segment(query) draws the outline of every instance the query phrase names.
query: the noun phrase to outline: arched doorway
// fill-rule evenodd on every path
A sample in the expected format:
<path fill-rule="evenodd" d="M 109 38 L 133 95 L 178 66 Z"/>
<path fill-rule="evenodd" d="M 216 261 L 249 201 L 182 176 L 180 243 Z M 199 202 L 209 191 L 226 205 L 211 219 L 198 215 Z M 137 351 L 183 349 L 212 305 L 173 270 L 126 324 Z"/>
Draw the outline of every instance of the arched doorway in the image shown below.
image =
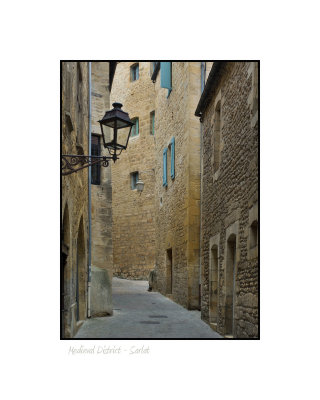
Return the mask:
<path fill-rule="evenodd" d="M 86 315 L 86 300 L 85 296 L 86 280 L 86 258 L 85 243 L 84 234 L 83 217 L 81 217 L 78 230 L 77 241 L 76 266 L 76 319 L 77 321 L 85 319 Z"/>
<path fill-rule="evenodd" d="M 211 247 L 210 270 L 210 287 L 209 291 L 210 295 L 210 302 L 209 315 L 210 323 L 217 324 L 218 308 L 218 248 L 216 244 Z"/>
<path fill-rule="evenodd" d="M 70 258 L 69 254 L 70 250 L 70 232 L 69 213 L 68 206 L 66 203 L 63 215 L 62 231 L 61 256 L 61 266 L 60 277 L 61 281 L 60 290 L 61 291 L 60 296 L 61 323 L 61 337 L 66 337 L 69 335 L 67 333 L 69 324 L 68 321 L 68 315 L 69 303 L 68 298 L 70 290 L 69 286 L 70 278 Z"/>
<path fill-rule="evenodd" d="M 235 267 L 236 259 L 236 236 L 233 234 L 228 237 L 227 243 L 227 247 L 226 270 L 226 291 L 225 314 L 225 335 L 234 335 L 234 304 L 235 282 L 235 275 L 236 265 Z"/>

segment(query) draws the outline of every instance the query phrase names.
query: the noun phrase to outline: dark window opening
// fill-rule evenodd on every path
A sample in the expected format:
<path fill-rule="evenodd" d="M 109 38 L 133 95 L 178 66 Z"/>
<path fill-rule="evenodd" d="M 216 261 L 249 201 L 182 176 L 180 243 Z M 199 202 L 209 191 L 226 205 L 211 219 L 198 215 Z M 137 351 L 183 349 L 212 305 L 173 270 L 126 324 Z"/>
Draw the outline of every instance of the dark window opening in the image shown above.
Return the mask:
<path fill-rule="evenodd" d="M 137 189 L 136 184 L 137 186 L 137 182 L 139 179 L 139 172 L 135 171 L 137 172 L 133 172 L 130 174 L 131 178 L 131 188 L 132 190 Z"/>
<path fill-rule="evenodd" d="M 101 173 L 101 166 L 100 164 L 96 164 L 91 167 L 91 183 L 94 185 L 100 185 Z M 91 138 L 91 155 L 94 156 L 100 156 L 101 154 L 100 140 L 100 136 L 96 135 L 92 135 Z"/>
<path fill-rule="evenodd" d="M 258 238 L 258 225 L 256 220 L 251 224 L 250 229 L 250 248 L 253 248 L 257 246 Z"/>
<path fill-rule="evenodd" d="M 139 64 L 137 64 L 139 63 L 135 64 L 130 67 L 130 71 L 131 81 L 134 81 L 139 79 Z"/>

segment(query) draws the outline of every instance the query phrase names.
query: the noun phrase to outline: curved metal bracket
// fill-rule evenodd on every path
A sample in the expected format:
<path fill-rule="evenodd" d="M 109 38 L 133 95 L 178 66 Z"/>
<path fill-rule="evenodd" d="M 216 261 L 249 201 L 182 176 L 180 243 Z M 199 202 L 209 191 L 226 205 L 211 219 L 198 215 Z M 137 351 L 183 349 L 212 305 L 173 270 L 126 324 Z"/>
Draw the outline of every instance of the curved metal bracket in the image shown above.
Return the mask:
<path fill-rule="evenodd" d="M 115 163 L 114 157 L 100 156 L 73 155 L 62 155 L 61 159 L 62 165 L 62 177 L 73 173 L 93 165 L 99 164 L 104 167 L 109 167 L 109 160 L 113 160 Z M 77 168 L 73 168 L 79 165 L 81 166 Z"/>

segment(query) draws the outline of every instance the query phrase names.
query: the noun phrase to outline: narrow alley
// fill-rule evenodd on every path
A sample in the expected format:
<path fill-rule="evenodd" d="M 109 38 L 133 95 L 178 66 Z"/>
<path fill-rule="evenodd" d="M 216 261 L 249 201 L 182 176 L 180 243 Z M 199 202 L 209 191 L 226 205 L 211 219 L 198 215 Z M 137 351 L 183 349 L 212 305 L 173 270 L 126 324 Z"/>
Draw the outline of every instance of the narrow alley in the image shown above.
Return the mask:
<path fill-rule="evenodd" d="M 79 330 L 75 338 L 86 338 L 99 339 L 106 338 L 110 339 L 129 338 L 161 339 L 188 338 L 222 338 L 204 322 L 200 318 L 200 311 L 189 311 L 157 292 L 148 292 L 148 282 L 113 278 L 113 316 L 87 319 Z"/>

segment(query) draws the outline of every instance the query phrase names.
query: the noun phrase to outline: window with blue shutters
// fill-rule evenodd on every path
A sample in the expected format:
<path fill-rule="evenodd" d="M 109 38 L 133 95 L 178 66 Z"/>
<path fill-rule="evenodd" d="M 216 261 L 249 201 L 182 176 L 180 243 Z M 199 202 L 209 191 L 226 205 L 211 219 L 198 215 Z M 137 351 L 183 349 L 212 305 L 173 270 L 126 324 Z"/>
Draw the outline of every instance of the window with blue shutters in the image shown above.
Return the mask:
<path fill-rule="evenodd" d="M 132 126 L 131 135 L 129 136 L 134 137 L 135 137 L 139 135 L 139 119 L 137 118 L 133 118 L 132 121 L 135 124 Z"/>
<path fill-rule="evenodd" d="M 172 90 L 172 63 L 170 62 L 162 62 L 160 63 L 161 79 L 161 87 L 163 88 L 167 88 L 168 90 L 168 94 L 167 96 L 168 98 Z"/>
<path fill-rule="evenodd" d="M 131 81 L 134 81 L 139 79 L 139 64 L 137 63 L 133 65 L 130 68 L 130 75 Z"/>
<path fill-rule="evenodd" d="M 163 186 L 167 186 L 167 150 L 169 149 L 165 148 L 163 151 Z"/>
<path fill-rule="evenodd" d="M 174 179 L 175 177 L 175 140 L 174 136 L 171 140 L 170 144 L 171 162 L 171 178 Z"/>

